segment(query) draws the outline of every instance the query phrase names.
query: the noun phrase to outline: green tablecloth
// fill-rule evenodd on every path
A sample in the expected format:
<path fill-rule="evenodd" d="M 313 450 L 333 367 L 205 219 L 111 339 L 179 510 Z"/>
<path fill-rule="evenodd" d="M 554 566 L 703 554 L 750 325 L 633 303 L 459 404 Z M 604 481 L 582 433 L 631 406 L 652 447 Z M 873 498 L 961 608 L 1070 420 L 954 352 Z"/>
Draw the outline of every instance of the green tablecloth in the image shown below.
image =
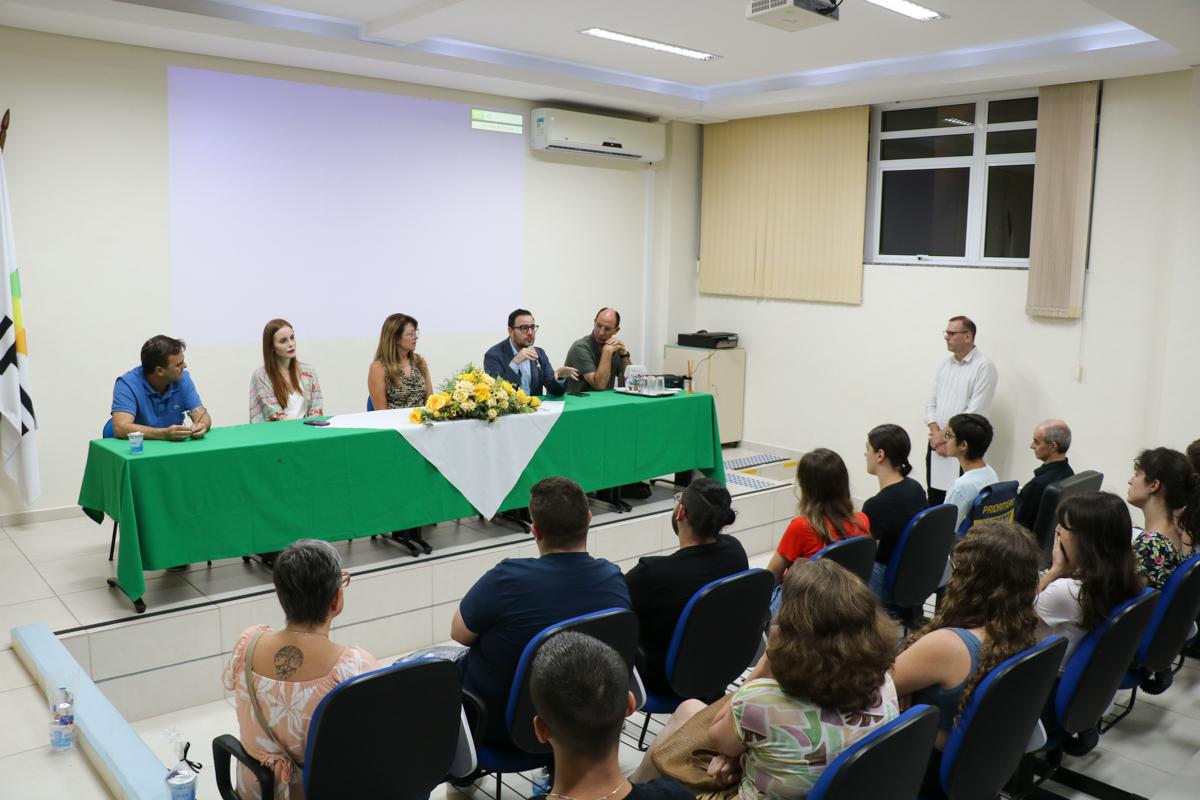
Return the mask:
<path fill-rule="evenodd" d="M 106 513 L 120 524 L 117 583 L 135 601 L 145 593 L 143 571 L 281 549 L 297 538 L 347 539 L 474 515 L 475 511 L 462 495 L 396 431 L 319 428 L 296 421 L 214 428 L 203 439 L 180 442 L 146 441 L 144 454 L 132 456 L 125 440 L 91 440 L 78 504 L 99 523 Z M 695 468 L 720 481 L 725 480 L 714 404 L 710 394 L 646 398 L 605 392 L 566 398 L 564 411 L 500 508 L 505 510 L 527 506 L 530 487 L 545 476 L 568 475 L 590 491 Z"/>

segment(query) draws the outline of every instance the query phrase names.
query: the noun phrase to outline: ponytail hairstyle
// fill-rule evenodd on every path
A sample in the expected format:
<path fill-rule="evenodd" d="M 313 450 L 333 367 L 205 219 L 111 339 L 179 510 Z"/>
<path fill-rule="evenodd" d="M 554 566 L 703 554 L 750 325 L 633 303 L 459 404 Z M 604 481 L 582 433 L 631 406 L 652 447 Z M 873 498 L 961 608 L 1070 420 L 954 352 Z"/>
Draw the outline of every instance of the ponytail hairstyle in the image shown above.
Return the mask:
<path fill-rule="evenodd" d="M 893 424 L 882 424 L 871 429 L 867 436 L 869 444 L 873 452 L 883 451 L 885 458 L 893 468 L 899 472 L 902 477 L 907 477 L 913 468 L 908 458 L 911 452 L 911 441 L 906 431 L 900 426 Z"/>
<path fill-rule="evenodd" d="M 1081 581 L 1079 625 L 1086 631 L 1092 631 L 1105 621 L 1117 605 L 1133 597 L 1141 591 L 1143 582 L 1136 569 L 1131 540 L 1132 523 L 1125 499 L 1109 492 L 1087 492 L 1069 496 L 1061 500 L 1056 510 L 1057 523 L 1072 534 L 1076 553 L 1073 577 Z"/>
<path fill-rule="evenodd" d="M 287 321 L 278 317 L 268 322 L 264 328 L 262 341 L 264 366 L 277 403 L 284 408 L 288 407 L 289 390 L 300 393 L 300 374 L 298 358 L 293 357 L 288 364 L 286 379 L 274 352 L 274 335 L 283 328 L 295 328 Z"/>
<path fill-rule="evenodd" d="M 797 465 L 797 480 L 800 490 L 799 513 L 809 524 L 825 546 L 837 539 L 846 538 L 845 525 L 853 520 L 854 510 L 850 494 L 848 471 L 842 458 L 834 451 L 824 448 L 818 448 L 804 455 Z M 832 526 L 832 532 L 827 526 Z"/>
<path fill-rule="evenodd" d="M 1167 510 L 1175 520 L 1184 544 L 1189 548 L 1195 549 L 1197 537 L 1200 533 L 1200 480 L 1187 456 L 1171 448 L 1161 447 L 1143 451 L 1134 461 L 1134 469 L 1142 472 L 1147 483 L 1158 481 L 1160 485 L 1161 497 Z"/>
<path fill-rule="evenodd" d="M 726 488 L 715 480 L 703 478 L 693 481 L 682 493 L 680 502 L 684 506 L 691 528 L 699 538 L 706 540 L 716 539 L 721 529 L 733 523 L 736 517 L 736 512 L 732 507 L 731 497 Z"/>

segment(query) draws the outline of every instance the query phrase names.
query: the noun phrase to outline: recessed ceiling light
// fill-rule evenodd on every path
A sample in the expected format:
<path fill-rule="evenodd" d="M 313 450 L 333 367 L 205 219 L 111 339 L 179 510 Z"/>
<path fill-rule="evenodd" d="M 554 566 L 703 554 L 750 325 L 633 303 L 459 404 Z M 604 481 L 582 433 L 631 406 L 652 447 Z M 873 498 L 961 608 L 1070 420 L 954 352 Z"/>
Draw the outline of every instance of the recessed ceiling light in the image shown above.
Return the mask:
<path fill-rule="evenodd" d="M 936 11 L 906 0 L 867 0 L 865 1 L 922 22 L 944 19 L 947 17 Z"/>
<path fill-rule="evenodd" d="M 705 52 L 622 33 L 607 30 L 600 28 L 590 28 L 579 32 L 582 34 L 612 41 L 641 47 L 703 61 L 710 61 L 721 57 L 720 56 Z"/>

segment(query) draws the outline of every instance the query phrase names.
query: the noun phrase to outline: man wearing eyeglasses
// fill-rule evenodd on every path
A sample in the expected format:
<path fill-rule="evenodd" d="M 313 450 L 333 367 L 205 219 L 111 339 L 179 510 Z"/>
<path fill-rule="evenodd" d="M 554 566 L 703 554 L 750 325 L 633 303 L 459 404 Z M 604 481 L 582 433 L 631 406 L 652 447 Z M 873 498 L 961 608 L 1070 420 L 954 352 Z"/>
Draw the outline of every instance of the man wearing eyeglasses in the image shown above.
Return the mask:
<path fill-rule="evenodd" d="M 614 308 L 601 308 L 596 315 L 592 332 L 573 343 L 565 363 L 577 369 L 579 377 L 570 381 L 569 391 L 611 390 L 619 377 L 623 377 L 624 372 L 630 361 L 629 354 L 623 342 L 616 336 L 620 329 L 620 315 Z"/>
<path fill-rule="evenodd" d="M 926 458 L 928 495 L 931 506 L 944 502 L 947 490 L 961 473 L 958 458 L 948 451 L 944 429 L 952 416 L 967 413 L 987 415 L 996 390 L 998 375 L 995 366 L 975 346 L 976 325 L 970 318 L 959 315 L 951 317 L 943 334 L 947 349 L 952 354 L 940 366 L 935 376 L 932 396 L 926 401 L 925 420 L 929 430 L 928 448 Z"/>
<path fill-rule="evenodd" d="M 491 347 L 484 356 L 484 371 L 488 374 L 508 381 L 532 396 L 539 396 L 546 392 L 557 397 L 567 390 L 566 380 L 578 377 L 578 372 L 572 367 L 553 368 L 547 355 L 542 348 L 534 346 L 538 327 L 531 312 L 525 309 L 515 309 L 508 317 L 508 338 Z"/>

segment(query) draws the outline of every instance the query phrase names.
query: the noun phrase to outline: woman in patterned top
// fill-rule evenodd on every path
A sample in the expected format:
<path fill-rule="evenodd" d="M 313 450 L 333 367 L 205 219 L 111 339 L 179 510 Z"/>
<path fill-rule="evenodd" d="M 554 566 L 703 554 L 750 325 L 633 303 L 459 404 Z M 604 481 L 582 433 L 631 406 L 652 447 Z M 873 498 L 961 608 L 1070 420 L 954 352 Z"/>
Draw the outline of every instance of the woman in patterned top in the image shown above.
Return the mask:
<path fill-rule="evenodd" d="M 322 700 L 340 681 L 381 667 L 371 655 L 361 648 L 333 643 L 329 637 L 331 621 L 344 609 L 344 589 L 349 583 L 349 574 L 342 571 L 338 551 L 326 541 L 304 539 L 294 542 L 276 558 L 273 576 L 277 595 L 287 623 L 280 631 L 261 624 L 243 631 L 232 651 L 231 659 L 223 672 L 224 687 L 235 695 L 240 741 L 248 753 L 273 771 L 275 780 L 274 800 L 303 800 L 303 761 L 311 717 Z M 245 767 L 238 768 L 238 792 L 241 797 L 262 800 L 259 784 Z"/>
<path fill-rule="evenodd" d="M 414 351 L 419 335 L 417 319 L 401 313 L 396 313 L 387 317 L 383 324 L 375 356 L 368 373 L 368 390 L 373 407 L 378 410 L 422 406 L 433 391 L 427 362 Z"/>
<path fill-rule="evenodd" d="M 827 560 L 796 562 L 784 578 L 782 604 L 770 632 L 766 655 L 713 721 L 707 733 L 718 755 L 709 767 L 709 775 L 729 788 L 722 795 L 747 800 L 793 800 L 806 797 L 826 766 L 847 748 L 899 714 L 896 690 L 888 670 L 895 656 L 894 629 L 865 583 L 839 565 Z M 685 721 L 707 706 L 696 699 L 683 702 L 659 739 L 664 740 Z M 654 777 L 647 760 L 634 779 Z"/>
<path fill-rule="evenodd" d="M 1195 552 L 1195 535 L 1200 529 L 1200 482 L 1187 456 L 1166 446 L 1144 451 L 1134 460 L 1134 473 L 1128 483 L 1127 501 L 1144 513 L 1144 529 L 1134 537 L 1133 546 L 1138 571 L 1153 588 L 1161 588 L 1176 568 Z"/>
<path fill-rule="evenodd" d="M 257 368 L 252 376 L 249 398 L 249 417 L 251 423 L 265 422 L 323 416 L 323 397 L 315 370 L 307 364 L 300 362 L 296 356 L 296 338 L 291 324 L 284 319 L 272 319 L 264 328 L 262 340 L 264 365 Z"/>

